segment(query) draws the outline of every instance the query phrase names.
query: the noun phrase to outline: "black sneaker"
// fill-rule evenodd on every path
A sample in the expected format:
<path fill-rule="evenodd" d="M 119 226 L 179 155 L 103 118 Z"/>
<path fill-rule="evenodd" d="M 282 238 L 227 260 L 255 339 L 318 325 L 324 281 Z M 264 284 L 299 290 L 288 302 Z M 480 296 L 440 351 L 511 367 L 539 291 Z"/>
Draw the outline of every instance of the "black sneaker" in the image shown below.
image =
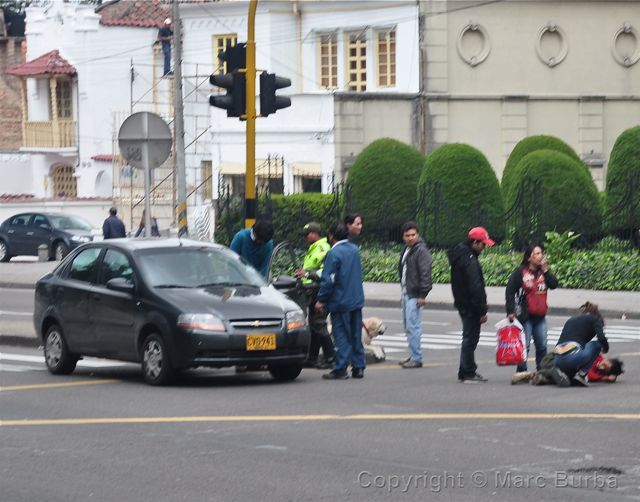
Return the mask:
<path fill-rule="evenodd" d="M 398 362 L 399 365 L 402 366 L 412 360 L 410 359 L 412 358 L 408 358 L 402 361 Z"/>
<path fill-rule="evenodd" d="M 364 376 L 364 368 L 353 368 L 351 374 L 352 378 L 358 379 L 362 379 Z"/>
<path fill-rule="evenodd" d="M 326 380 L 341 380 L 348 379 L 349 377 L 346 371 L 336 372 L 332 371 L 324 374 L 323 373 L 322 378 Z"/>
<path fill-rule="evenodd" d="M 558 367 L 554 367 L 550 373 L 551 380 L 558 386 L 563 388 L 570 387 L 571 382 L 568 376 L 561 370 Z"/>
<path fill-rule="evenodd" d="M 573 378 L 573 381 L 577 382 L 580 385 L 585 387 L 589 387 L 588 375 L 583 374 L 579 373 L 576 373 Z"/>
<path fill-rule="evenodd" d="M 400 365 L 403 367 L 401 368 L 408 369 L 422 368 L 423 364 L 421 361 L 409 360 Z"/>
<path fill-rule="evenodd" d="M 462 383 L 484 383 L 488 381 L 486 378 L 482 377 L 479 373 L 475 373 L 475 374 L 471 376 L 467 376 L 459 377 L 459 381 Z"/>

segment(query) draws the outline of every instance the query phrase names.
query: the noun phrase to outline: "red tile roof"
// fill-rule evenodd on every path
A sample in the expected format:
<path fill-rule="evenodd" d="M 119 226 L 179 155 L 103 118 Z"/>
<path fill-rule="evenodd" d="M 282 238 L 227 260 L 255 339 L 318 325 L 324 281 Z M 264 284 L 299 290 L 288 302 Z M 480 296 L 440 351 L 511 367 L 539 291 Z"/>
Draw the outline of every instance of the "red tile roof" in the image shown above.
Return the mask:
<path fill-rule="evenodd" d="M 100 24 L 108 26 L 117 26 L 148 27 L 157 28 L 162 26 L 163 22 L 167 17 L 171 17 L 171 8 L 164 5 L 162 1 L 158 0 L 117 0 L 104 4 L 95 11 L 101 15 Z"/>
<path fill-rule="evenodd" d="M 99 154 L 92 156 L 91 159 L 97 161 L 112 162 L 113 160 L 113 155 L 109 154 Z"/>
<path fill-rule="evenodd" d="M 54 50 L 40 56 L 34 60 L 14 66 L 6 70 L 6 73 L 18 76 L 31 77 L 43 75 L 59 74 L 66 75 L 74 75 L 77 73 L 75 68 L 65 59 L 61 57 L 58 50 Z"/>

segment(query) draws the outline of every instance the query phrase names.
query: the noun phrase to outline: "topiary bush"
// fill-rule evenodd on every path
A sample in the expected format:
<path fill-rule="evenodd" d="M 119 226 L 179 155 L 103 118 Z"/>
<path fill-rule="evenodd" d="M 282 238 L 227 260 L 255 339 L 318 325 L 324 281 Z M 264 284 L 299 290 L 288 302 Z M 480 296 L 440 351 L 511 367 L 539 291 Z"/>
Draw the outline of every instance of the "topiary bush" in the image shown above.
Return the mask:
<path fill-rule="evenodd" d="M 580 235 L 582 241 L 590 241 L 600 233 L 602 222 L 601 200 L 591 175 L 586 172 L 582 165 L 573 158 L 560 152 L 549 150 L 539 150 L 528 154 L 518 164 L 514 172 L 512 185 L 505 195 L 505 206 L 511 208 L 518 204 L 518 220 L 510 234 L 514 247 L 519 249 L 530 243 L 543 241 L 546 232 L 554 231 L 560 233 L 572 231 Z"/>
<path fill-rule="evenodd" d="M 626 130 L 618 137 L 612 150 L 608 166 L 606 181 L 605 217 L 604 218 L 606 232 L 612 234 L 618 234 L 627 231 L 640 228 L 640 125 Z"/>
<path fill-rule="evenodd" d="M 575 151 L 570 146 L 560 139 L 556 137 L 548 135 L 536 135 L 523 138 L 513 149 L 506 163 L 502 176 L 501 184 L 503 195 L 511 189 L 514 179 L 514 175 L 517 165 L 525 156 L 534 151 L 541 150 L 551 150 L 563 153 L 581 163 L 588 173 L 588 168 L 584 165 Z"/>
<path fill-rule="evenodd" d="M 414 216 L 416 202 L 415 197 L 417 184 L 424 161 L 422 153 L 410 146 L 390 138 L 382 138 L 371 143 L 358 155 L 348 174 L 347 183 L 350 193 L 350 207 L 362 214 L 365 222 L 364 236 L 372 236 L 384 241 L 391 235 L 396 235 L 398 227 Z"/>
<path fill-rule="evenodd" d="M 434 247 L 450 247 L 465 238 L 469 229 L 475 226 L 485 226 L 494 240 L 502 240 L 506 234 L 503 219 L 504 207 L 499 184 L 493 169 L 484 155 L 478 150 L 467 144 L 454 143 L 442 146 L 427 157 L 423 171 L 419 181 L 418 196 L 421 201 L 420 212 L 418 222 L 426 239 Z"/>

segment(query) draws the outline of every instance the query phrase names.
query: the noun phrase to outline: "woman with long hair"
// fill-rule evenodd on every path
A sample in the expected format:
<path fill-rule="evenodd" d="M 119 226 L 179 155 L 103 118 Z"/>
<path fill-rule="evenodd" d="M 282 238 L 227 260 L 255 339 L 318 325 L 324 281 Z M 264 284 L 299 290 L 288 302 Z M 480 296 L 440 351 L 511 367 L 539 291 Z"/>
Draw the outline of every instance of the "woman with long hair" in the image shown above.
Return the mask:
<path fill-rule="evenodd" d="M 547 333 L 546 314 L 548 309 L 547 300 L 547 291 L 558 287 L 558 280 L 550 270 L 544 251 L 544 247 L 540 244 L 533 244 L 526 248 L 521 263 L 513 272 L 508 282 L 505 295 L 507 316 L 512 322 L 516 317 L 523 326 L 525 330 L 527 351 L 533 338 L 536 351 L 536 369 L 540 370 L 540 364 L 547 351 Z M 517 366 L 517 372 L 527 372 L 527 361 Z"/>

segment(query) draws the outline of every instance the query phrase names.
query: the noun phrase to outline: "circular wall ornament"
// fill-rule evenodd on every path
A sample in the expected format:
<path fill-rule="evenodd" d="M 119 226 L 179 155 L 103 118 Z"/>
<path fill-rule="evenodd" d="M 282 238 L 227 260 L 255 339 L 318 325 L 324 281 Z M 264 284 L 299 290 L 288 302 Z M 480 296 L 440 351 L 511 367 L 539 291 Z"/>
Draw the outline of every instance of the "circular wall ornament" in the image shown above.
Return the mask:
<path fill-rule="evenodd" d="M 469 65 L 473 67 L 478 65 L 485 61 L 489 54 L 491 48 L 488 33 L 481 25 L 470 21 L 466 26 L 463 27 L 458 36 L 457 43 L 457 50 L 461 59 Z"/>
<path fill-rule="evenodd" d="M 616 32 L 613 37 L 611 49 L 615 60 L 622 66 L 629 67 L 637 63 L 640 59 L 640 38 L 636 29 L 628 23 L 624 23 Z M 620 45 L 628 41 L 633 46 L 631 50 L 625 51 Z"/>
<path fill-rule="evenodd" d="M 550 67 L 553 67 L 561 63 L 566 57 L 568 50 L 568 46 L 566 36 L 563 30 L 555 23 L 549 22 L 539 30 L 536 48 L 537 54 L 541 61 Z"/>

